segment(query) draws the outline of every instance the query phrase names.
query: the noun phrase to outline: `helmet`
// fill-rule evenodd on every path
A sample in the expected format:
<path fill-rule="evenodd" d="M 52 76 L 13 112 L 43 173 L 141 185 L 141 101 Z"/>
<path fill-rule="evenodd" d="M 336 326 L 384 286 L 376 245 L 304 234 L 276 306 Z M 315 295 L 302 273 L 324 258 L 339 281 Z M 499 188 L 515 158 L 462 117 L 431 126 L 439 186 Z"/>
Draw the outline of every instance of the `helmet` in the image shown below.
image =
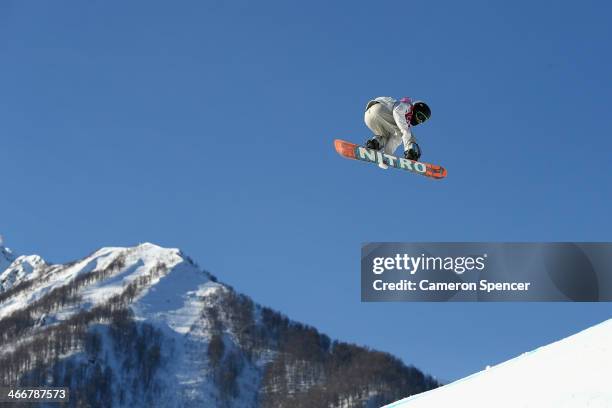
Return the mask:
<path fill-rule="evenodd" d="M 416 101 L 413 103 L 412 116 L 410 121 L 411 125 L 415 126 L 424 122 L 431 117 L 431 111 L 429 107 L 425 102 L 421 101 Z"/>

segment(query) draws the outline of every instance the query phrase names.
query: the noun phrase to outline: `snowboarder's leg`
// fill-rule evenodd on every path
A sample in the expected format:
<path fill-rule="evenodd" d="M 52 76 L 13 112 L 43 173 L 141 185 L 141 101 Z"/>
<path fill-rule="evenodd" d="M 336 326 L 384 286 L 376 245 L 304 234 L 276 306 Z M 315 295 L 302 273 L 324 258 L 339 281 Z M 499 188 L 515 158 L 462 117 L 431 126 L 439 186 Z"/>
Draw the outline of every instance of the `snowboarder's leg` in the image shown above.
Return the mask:
<path fill-rule="evenodd" d="M 366 147 L 378 150 L 382 149 L 388 143 L 389 139 L 395 132 L 393 114 L 381 104 L 377 103 L 366 110 L 364 117 L 365 124 L 371 130 L 374 135 L 366 144 Z"/>
<path fill-rule="evenodd" d="M 400 135 L 399 134 L 399 129 L 397 129 L 397 132 L 393 134 L 387 139 L 387 143 L 384 147 L 384 153 L 390 154 L 392 155 L 400 144 L 402 143 L 402 139 Z"/>

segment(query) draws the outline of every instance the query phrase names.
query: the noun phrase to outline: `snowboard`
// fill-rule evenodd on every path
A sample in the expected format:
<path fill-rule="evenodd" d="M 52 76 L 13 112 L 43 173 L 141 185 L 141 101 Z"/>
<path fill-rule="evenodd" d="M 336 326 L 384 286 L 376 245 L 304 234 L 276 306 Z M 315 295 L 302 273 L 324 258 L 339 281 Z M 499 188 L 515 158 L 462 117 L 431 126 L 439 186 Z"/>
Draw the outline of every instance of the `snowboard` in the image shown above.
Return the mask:
<path fill-rule="evenodd" d="M 338 139 L 334 140 L 335 149 L 341 156 L 349 159 L 358 160 L 379 165 L 379 167 L 384 168 L 390 167 L 411 172 L 435 179 L 441 179 L 446 177 L 447 173 L 446 169 L 438 165 L 410 160 L 398 157 L 378 151 L 373 149 L 369 149 L 360 145 Z"/>

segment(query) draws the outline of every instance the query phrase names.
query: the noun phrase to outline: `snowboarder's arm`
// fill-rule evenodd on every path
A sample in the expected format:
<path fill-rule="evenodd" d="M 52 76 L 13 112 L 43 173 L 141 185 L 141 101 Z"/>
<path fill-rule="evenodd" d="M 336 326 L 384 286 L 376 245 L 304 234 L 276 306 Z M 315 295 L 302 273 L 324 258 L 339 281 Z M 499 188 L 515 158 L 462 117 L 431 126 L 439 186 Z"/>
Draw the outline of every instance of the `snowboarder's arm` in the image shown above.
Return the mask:
<path fill-rule="evenodd" d="M 402 138 L 405 147 L 409 146 L 414 140 L 414 136 L 411 128 L 410 121 L 412 114 L 412 106 L 407 98 L 404 98 L 395 105 L 393 111 L 393 116 L 395 120 L 396 124 L 400 130 L 402 134 Z"/>

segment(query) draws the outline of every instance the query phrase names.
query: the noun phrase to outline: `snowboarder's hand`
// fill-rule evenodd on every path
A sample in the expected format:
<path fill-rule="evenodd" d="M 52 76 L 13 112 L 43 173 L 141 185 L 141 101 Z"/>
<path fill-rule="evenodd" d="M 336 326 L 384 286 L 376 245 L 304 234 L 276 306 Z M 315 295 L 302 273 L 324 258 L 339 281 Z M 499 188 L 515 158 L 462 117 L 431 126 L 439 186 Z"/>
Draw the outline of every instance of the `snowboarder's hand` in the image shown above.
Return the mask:
<path fill-rule="evenodd" d="M 421 151 L 419 145 L 416 143 L 411 143 L 410 148 L 404 152 L 404 154 L 405 158 L 411 160 L 418 161 L 421 156 Z"/>

